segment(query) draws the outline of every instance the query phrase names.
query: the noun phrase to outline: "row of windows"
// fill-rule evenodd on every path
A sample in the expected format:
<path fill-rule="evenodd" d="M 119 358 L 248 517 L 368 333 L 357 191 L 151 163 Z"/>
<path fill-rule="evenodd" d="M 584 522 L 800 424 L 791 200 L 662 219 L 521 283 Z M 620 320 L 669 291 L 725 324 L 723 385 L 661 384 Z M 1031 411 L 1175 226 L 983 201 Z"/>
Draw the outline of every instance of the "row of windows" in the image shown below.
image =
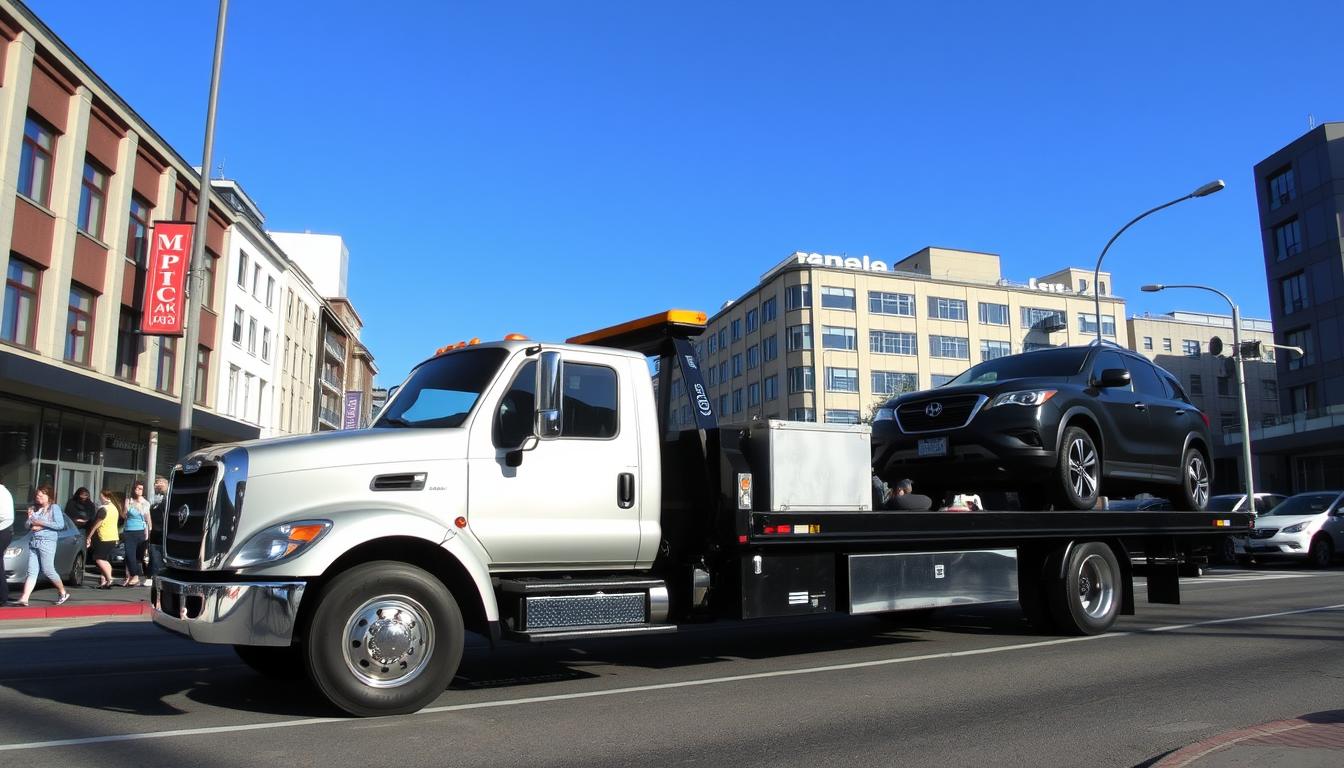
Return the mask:
<path fill-rule="evenodd" d="M 259 261 L 252 265 L 251 278 L 251 296 L 263 302 L 266 308 L 270 309 L 273 304 L 276 281 L 274 276 L 267 275 L 265 286 L 264 299 L 261 293 L 261 287 L 262 265 Z M 248 288 L 249 264 L 249 255 L 244 251 L 239 251 L 236 279 L 236 284 L 246 292 Z"/>
<path fill-rule="evenodd" d="M 243 335 L 245 312 L 241 307 L 234 307 L 232 334 L 232 342 L 241 348 L 243 344 Z M 247 336 L 246 351 L 253 356 L 257 356 L 258 322 L 256 317 L 246 317 Z M 271 329 L 262 327 L 260 356 L 263 361 L 269 362 L 271 355 Z"/>
<path fill-rule="evenodd" d="M 1217 394 L 1222 397 L 1235 397 L 1232 378 L 1228 376 L 1216 376 L 1216 382 Z M 1266 400 L 1277 400 L 1278 394 L 1277 381 L 1273 379 L 1261 379 L 1261 397 Z M 1202 375 L 1198 374 L 1190 374 L 1189 394 L 1194 395 L 1204 395 Z"/>

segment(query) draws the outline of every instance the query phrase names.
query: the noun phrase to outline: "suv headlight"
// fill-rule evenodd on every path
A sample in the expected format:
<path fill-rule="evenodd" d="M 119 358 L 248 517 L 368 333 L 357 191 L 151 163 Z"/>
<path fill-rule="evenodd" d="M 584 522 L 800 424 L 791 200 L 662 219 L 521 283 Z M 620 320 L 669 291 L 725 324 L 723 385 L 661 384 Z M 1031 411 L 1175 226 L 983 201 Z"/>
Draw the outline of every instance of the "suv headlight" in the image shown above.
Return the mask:
<path fill-rule="evenodd" d="M 1281 533 L 1293 534 L 1302 532 L 1310 525 L 1312 521 L 1304 521 L 1281 529 Z"/>
<path fill-rule="evenodd" d="M 873 419 L 873 422 L 893 420 L 894 418 L 894 409 L 889 407 L 879 407 L 876 412 Z"/>
<path fill-rule="evenodd" d="M 993 398 L 986 407 L 990 408 L 1002 405 L 1036 406 L 1044 404 L 1056 394 L 1058 390 L 1050 389 L 1031 390 L 1003 393 Z"/>
<path fill-rule="evenodd" d="M 306 520 L 281 524 L 264 530 L 252 536 L 248 541 L 229 562 L 228 568 L 241 568 L 260 564 L 276 562 L 301 553 L 322 538 L 332 525 L 331 521 L 319 520 Z"/>

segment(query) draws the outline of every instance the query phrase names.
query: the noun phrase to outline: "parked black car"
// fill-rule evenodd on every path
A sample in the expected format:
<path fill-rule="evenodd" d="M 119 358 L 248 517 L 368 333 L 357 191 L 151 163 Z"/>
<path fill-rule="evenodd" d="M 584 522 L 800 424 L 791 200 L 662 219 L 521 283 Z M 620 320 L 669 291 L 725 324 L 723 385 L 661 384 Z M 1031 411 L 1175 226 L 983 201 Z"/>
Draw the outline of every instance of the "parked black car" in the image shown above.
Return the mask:
<path fill-rule="evenodd" d="M 1147 491 L 1170 499 L 1181 509 L 1202 510 L 1207 505 L 1212 474 L 1208 419 L 1191 402 L 1173 375 L 1139 356 L 1112 344 L 1092 346 L 1052 348 L 1011 355 L 979 363 L 939 388 L 898 396 L 879 409 L 873 424 L 874 471 L 889 484 L 910 477 L 919 492 L 938 498 L 949 492 L 1015 490 L 1022 509 L 1094 509 L 1099 495 L 1128 496 Z"/>

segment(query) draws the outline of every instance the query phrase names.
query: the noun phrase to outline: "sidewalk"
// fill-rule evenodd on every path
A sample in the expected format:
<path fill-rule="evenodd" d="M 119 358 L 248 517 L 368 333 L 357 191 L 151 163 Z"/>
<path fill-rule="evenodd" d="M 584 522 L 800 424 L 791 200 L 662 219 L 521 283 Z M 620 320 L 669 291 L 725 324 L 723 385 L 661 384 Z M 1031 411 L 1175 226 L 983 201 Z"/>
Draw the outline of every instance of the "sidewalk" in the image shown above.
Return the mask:
<path fill-rule="evenodd" d="M 1222 734 L 1175 751 L 1153 764 L 1151 768 L 1334 768 L 1344 765 L 1344 709 L 1307 714 L 1295 719 L 1270 722 Z"/>
<path fill-rule="evenodd" d="M 39 586 L 33 593 L 26 608 L 12 605 L 0 607 L 0 621 L 10 620 L 60 619 L 100 616 L 124 616 L 149 615 L 149 588 L 144 586 L 129 588 L 114 587 L 107 590 L 96 589 L 88 587 L 68 588 L 70 599 L 63 605 L 56 607 L 55 603 L 60 594 L 52 586 Z M 22 585 L 10 584 L 10 599 L 16 599 L 22 594 Z M 86 577 L 86 584 L 97 585 L 97 576 Z"/>

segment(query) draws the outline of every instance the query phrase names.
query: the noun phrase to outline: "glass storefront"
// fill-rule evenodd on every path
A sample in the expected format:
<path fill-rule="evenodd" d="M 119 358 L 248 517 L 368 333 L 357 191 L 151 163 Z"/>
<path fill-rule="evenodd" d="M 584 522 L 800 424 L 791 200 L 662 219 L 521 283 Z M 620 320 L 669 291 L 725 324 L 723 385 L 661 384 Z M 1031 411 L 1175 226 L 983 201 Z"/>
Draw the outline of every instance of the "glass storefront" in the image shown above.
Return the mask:
<path fill-rule="evenodd" d="M 131 483 L 145 476 L 150 429 L 137 424 L 0 396 L 0 480 L 12 493 L 17 510 L 32 502 L 34 489 L 41 484 L 52 484 L 57 502 L 64 506 L 78 488 L 87 487 L 95 498 L 101 488 L 129 494 Z M 155 474 L 168 475 L 176 459 L 177 443 L 175 432 L 159 431 Z"/>

